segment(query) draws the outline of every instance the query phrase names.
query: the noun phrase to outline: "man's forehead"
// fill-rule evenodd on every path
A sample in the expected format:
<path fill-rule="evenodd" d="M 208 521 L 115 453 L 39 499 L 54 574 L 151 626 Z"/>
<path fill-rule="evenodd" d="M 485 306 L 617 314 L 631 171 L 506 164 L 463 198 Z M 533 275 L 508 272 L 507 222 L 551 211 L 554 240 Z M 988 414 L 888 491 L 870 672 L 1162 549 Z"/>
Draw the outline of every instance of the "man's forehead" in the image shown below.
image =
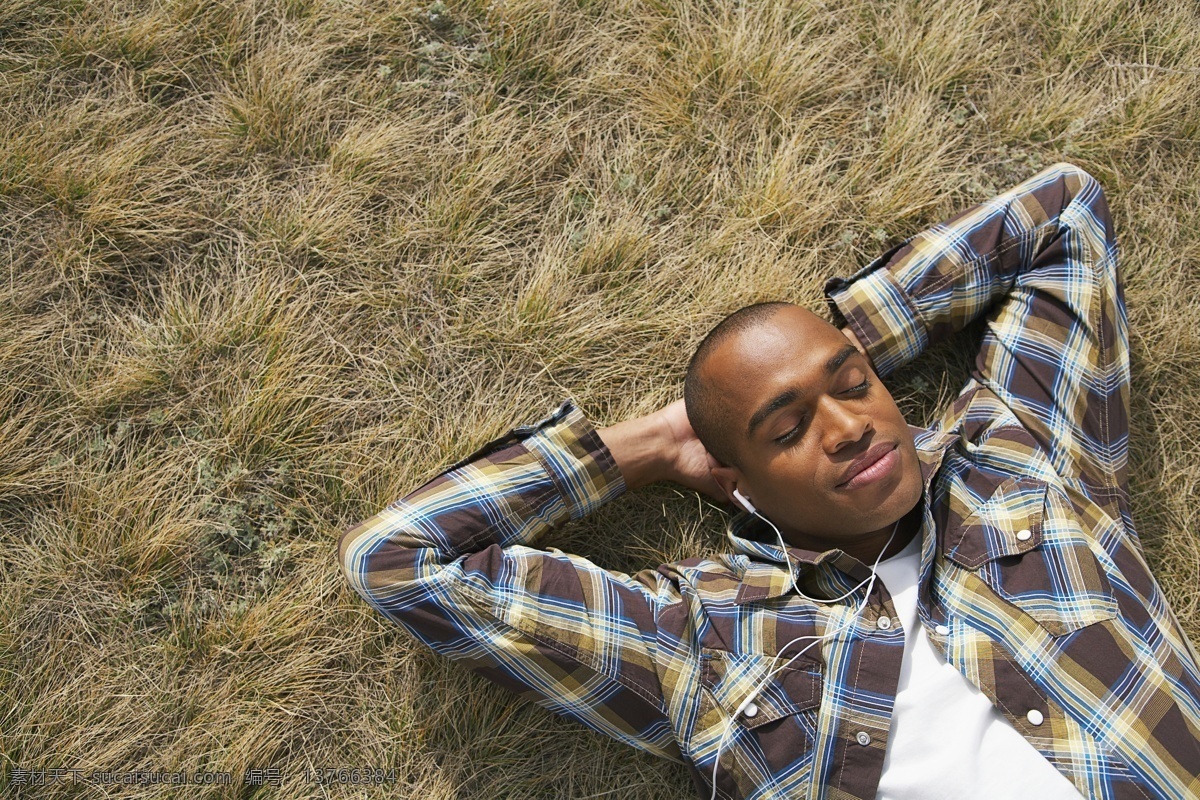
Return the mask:
<path fill-rule="evenodd" d="M 826 360 L 847 344 L 847 339 L 832 325 L 803 307 L 784 307 L 759 323 L 732 336 L 715 351 L 706 366 L 707 377 L 720 387 L 723 396 L 739 411 L 760 400 L 763 394 L 778 389 L 780 385 L 808 376 L 819 378 Z"/>
<path fill-rule="evenodd" d="M 794 360 L 798 354 L 795 349 L 799 345 L 806 348 L 824 345 L 837 348 L 846 343 L 845 339 L 835 327 L 806 308 L 795 306 L 786 306 L 747 329 L 735 332 L 719 349 L 727 359 L 736 359 L 743 362 L 768 365 L 779 359 Z"/>

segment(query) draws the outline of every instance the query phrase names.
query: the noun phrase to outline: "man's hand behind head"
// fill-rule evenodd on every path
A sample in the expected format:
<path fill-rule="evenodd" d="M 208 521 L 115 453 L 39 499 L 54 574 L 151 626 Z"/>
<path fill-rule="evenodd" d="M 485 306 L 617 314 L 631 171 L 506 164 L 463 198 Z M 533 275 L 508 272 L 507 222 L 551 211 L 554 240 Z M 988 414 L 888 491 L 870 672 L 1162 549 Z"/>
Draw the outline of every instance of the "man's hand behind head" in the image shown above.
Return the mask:
<path fill-rule="evenodd" d="M 622 422 L 597 431 L 615 460 L 628 488 L 632 490 L 660 480 L 670 480 L 722 500 L 728 499 L 711 474 L 711 468 L 719 464 L 707 451 L 696 436 L 687 417 L 684 400 L 680 399 L 651 414 Z"/>
<path fill-rule="evenodd" d="M 674 455 L 671 474 L 668 479 L 709 495 L 721 501 L 729 501 L 728 497 L 712 476 L 711 469 L 719 465 L 718 461 L 707 451 L 696 435 L 687 417 L 684 400 L 682 398 L 657 411 L 669 433 Z"/>

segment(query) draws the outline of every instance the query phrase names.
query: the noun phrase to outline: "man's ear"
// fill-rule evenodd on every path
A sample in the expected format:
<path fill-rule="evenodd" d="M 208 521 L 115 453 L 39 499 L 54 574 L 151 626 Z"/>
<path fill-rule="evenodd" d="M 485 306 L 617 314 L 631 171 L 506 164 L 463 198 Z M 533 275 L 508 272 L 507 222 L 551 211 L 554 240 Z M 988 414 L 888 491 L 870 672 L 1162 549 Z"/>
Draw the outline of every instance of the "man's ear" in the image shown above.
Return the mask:
<path fill-rule="evenodd" d="M 710 468 L 711 474 L 731 503 L 744 509 L 741 503 L 734 498 L 733 492 L 741 486 L 742 477 L 740 471 L 736 467 L 720 465 Z M 746 494 L 747 490 L 743 488 L 742 493 Z"/>

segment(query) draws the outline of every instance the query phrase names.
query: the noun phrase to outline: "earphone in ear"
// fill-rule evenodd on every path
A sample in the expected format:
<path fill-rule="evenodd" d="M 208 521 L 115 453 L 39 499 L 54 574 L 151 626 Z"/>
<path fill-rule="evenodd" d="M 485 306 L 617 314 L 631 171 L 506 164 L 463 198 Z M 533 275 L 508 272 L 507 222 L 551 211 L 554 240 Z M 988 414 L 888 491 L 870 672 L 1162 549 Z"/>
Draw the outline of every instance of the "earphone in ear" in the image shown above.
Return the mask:
<path fill-rule="evenodd" d="M 740 490 L 734 488 L 733 495 L 743 506 L 750 513 L 757 515 L 758 513 L 756 509 L 749 499 L 740 493 Z"/>

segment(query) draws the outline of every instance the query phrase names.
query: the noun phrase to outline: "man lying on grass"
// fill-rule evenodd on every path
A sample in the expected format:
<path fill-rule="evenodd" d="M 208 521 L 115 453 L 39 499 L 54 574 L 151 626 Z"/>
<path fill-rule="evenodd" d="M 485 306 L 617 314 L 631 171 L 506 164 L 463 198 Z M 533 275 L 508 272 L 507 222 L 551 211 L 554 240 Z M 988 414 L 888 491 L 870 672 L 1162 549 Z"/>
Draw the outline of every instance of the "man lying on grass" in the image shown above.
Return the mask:
<path fill-rule="evenodd" d="M 755 305 L 730 315 L 703 340 L 688 369 L 684 399 L 648 416 L 596 431 L 569 399 L 548 418 L 513 431 L 341 536 L 339 560 L 349 583 L 368 603 L 433 648 L 551 709 L 637 747 L 687 764 L 702 798 L 1200 798 L 1200 675 L 1195 656 L 1146 564 L 1127 502 L 1129 367 L 1126 316 L 1108 207 L 1098 182 L 1077 168 L 1058 164 L 988 202 L 914 237 L 852 277 L 825 286 L 836 325 L 790 303 Z M 726 556 L 675 562 L 629 576 L 536 544 L 545 531 L 588 514 L 626 491 L 657 480 L 671 480 L 738 504 Z M 880 378 L 980 316 L 987 319 L 972 378 L 930 429 L 909 427 Z"/>

